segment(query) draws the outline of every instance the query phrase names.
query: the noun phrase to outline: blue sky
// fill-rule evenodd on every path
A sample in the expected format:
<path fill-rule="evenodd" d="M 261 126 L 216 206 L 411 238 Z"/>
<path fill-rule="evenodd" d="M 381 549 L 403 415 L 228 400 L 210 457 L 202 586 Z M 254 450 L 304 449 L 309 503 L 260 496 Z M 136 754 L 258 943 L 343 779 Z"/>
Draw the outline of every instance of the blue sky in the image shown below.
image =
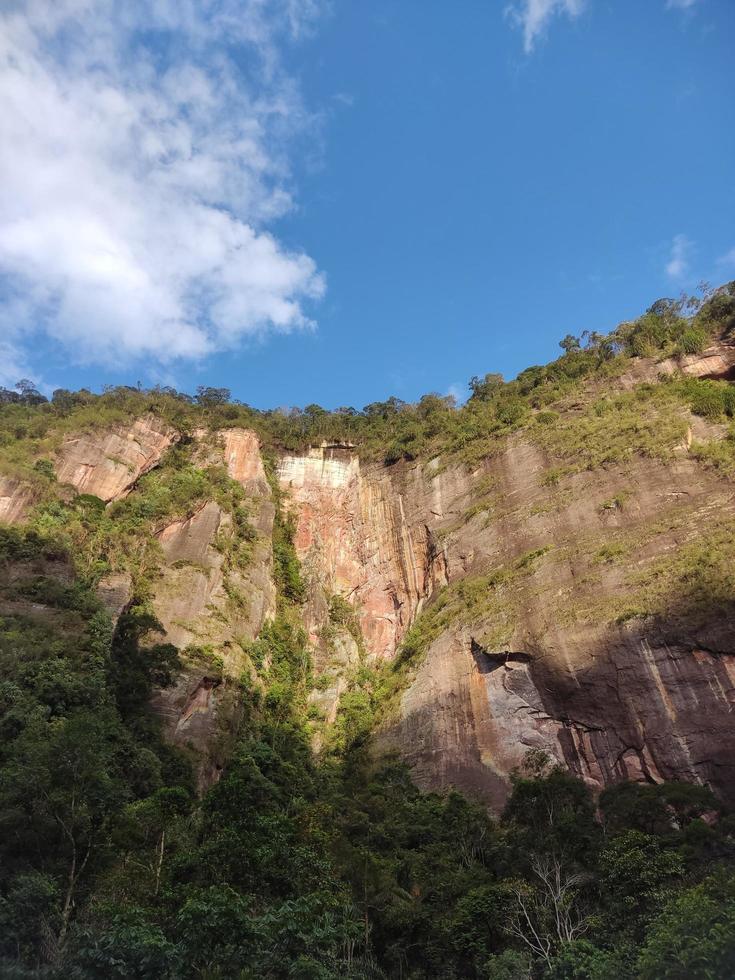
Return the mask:
<path fill-rule="evenodd" d="M 25 374 L 50 387 L 161 381 L 192 392 L 198 384 L 223 385 L 258 408 L 292 404 L 361 405 L 393 394 L 410 401 L 429 391 L 464 393 L 470 376 L 496 370 L 510 377 L 526 366 L 553 358 L 564 333 L 610 329 L 660 296 L 735 277 L 735 70 L 732 59 L 735 7 L 730 0 L 527 0 L 519 3 L 423 0 L 332 0 L 207 0 L 124 5 L 124 14 L 107 0 L 61 0 L 54 6 L 29 0 L 6 13 L 0 57 L 0 340 L 3 383 Z"/>

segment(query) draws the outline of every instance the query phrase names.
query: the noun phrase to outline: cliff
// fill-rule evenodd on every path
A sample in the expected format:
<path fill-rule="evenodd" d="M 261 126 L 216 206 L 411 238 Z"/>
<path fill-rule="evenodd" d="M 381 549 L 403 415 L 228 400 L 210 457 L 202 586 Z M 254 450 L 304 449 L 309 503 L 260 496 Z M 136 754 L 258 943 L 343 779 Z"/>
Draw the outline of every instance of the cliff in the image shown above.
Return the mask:
<path fill-rule="evenodd" d="M 458 788 L 498 809 L 510 790 L 510 776 L 530 748 L 542 750 L 598 790 L 622 779 L 650 782 L 685 780 L 708 784 L 727 800 L 735 799 L 733 702 L 735 661 L 732 579 L 728 576 L 735 500 L 730 479 L 690 455 L 704 439 L 715 445 L 727 431 L 685 411 L 669 407 L 660 446 L 636 452 L 633 433 L 619 460 L 605 443 L 620 433 L 592 432 L 598 457 L 564 471 L 564 456 L 554 451 L 554 430 L 513 438 L 475 469 L 435 459 L 423 464 L 363 465 L 349 447 L 325 445 L 282 460 L 278 473 L 297 516 L 296 544 L 310 580 L 304 621 L 318 650 L 330 592 L 345 596 L 356 609 L 368 658 L 393 658 L 409 627 L 424 608 L 431 638 L 408 674 L 398 706 L 388 713 L 375 740 L 378 751 L 396 750 L 407 762 L 422 789 Z M 729 378 L 735 358 L 731 344 L 721 344 L 699 356 L 682 358 L 675 365 L 681 373 Z M 331 661 L 322 651 L 320 669 L 340 674 L 345 662 L 341 649 Z M 586 416 L 599 390 L 568 408 L 568 416 Z M 319 701 L 331 716 L 342 685 L 335 683 Z M 700 565 L 709 561 L 721 587 L 710 591 Z M 635 363 L 640 382 L 653 376 L 651 363 Z M 643 401 L 633 428 L 644 428 L 647 409 Z M 656 376 L 673 372 L 672 362 L 657 363 Z M 624 391 L 630 382 L 626 377 L 612 387 Z"/>
<path fill-rule="evenodd" d="M 499 810 L 508 795 L 511 774 L 531 748 L 543 751 L 597 790 L 623 779 L 654 783 L 677 779 L 710 785 L 724 800 L 735 801 L 735 638 L 732 523 L 735 510 L 725 410 L 692 412 L 692 397 L 725 397 L 735 364 L 735 348 L 726 335 L 700 354 L 660 359 L 636 358 L 557 395 L 552 408 L 533 402 L 520 422 L 506 425 L 469 454 L 454 449 L 389 463 L 340 438 L 289 451 L 243 424 L 184 426 L 150 408 L 128 420 L 63 433 L 36 483 L 11 474 L 0 481 L 0 521 L 32 522 L 40 499 L 44 534 L 53 521 L 79 549 L 78 573 L 94 579 L 98 596 L 114 621 L 137 601 L 159 622 L 146 641 L 176 646 L 182 664 L 173 684 L 160 689 L 152 701 L 168 739 L 193 754 L 201 789 L 218 779 L 240 717 L 238 687 L 244 675 L 259 683 L 250 648 L 277 610 L 273 541 L 276 510 L 293 521 L 293 543 L 306 587 L 300 614 L 308 639 L 315 682 L 308 698 L 316 716 L 314 746 L 323 746 L 346 693 L 363 669 L 392 674 L 394 696 L 379 707 L 373 751 L 399 753 L 422 789 L 455 787 Z M 714 378 L 720 387 L 688 390 L 686 378 Z"/>

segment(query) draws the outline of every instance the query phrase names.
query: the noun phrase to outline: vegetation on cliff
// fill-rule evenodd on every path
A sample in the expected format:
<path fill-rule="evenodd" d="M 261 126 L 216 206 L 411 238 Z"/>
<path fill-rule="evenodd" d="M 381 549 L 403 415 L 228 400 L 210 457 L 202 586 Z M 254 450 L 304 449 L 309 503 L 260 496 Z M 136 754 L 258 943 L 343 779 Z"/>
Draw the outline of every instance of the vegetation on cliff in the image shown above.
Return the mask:
<path fill-rule="evenodd" d="M 195 796 L 186 760 L 161 742 L 149 705 L 152 686 L 166 684 L 176 666 L 175 649 L 140 644 L 153 625 L 141 608 L 122 616 L 114 636 L 91 591 L 72 577 L 65 588 L 35 587 L 44 609 L 2 616 L 3 697 L 0 771 L 2 971 L 8 977 L 151 978 L 383 978 L 635 978 L 729 976 L 735 956 L 730 926 L 735 916 L 734 823 L 708 791 L 698 786 L 624 784 L 603 793 L 597 816 L 588 789 L 537 753 L 529 756 L 499 823 L 457 794 L 420 794 L 398 762 L 373 763 L 365 743 L 374 719 L 375 698 L 346 698 L 329 745 L 318 759 L 312 754 L 308 696 L 312 683 L 309 651 L 298 613 L 298 573 L 287 520 L 282 523 L 278 613 L 249 651 L 253 668 L 240 679 L 244 712 L 238 741 L 224 777 L 201 800 Z M 63 548 L 31 529 L 3 531 L 2 558 L 15 583 L 37 580 L 39 568 L 58 583 L 50 564 L 68 564 Z M 420 641 L 426 622 L 407 641 L 404 659 Z M 543 556 L 531 555 L 515 569 L 520 574 Z"/>
<path fill-rule="evenodd" d="M 58 393 L 47 403 L 29 384 L 3 398 L 0 427 L 4 471 L 33 482 L 37 501 L 24 528 L 0 528 L 0 975 L 12 978 L 154 978 L 331 980 L 335 978 L 611 980 L 702 977 L 725 978 L 735 973 L 735 818 L 702 786 L 621 784 L 602 793 L 598 807 L 586 786 L 533 752 L 515 775 L 511 798 L 499 820 L 457 794 L 421 794 L 398 761 L 372 759 L 368 740 L 427 646 L 451 621 L 490 617 L 496 646 L 511 628 L 521 586 L 556 553 L 545 546 L 442 590 L 416 621 L 393 664 L 357 667 L 334 724 L 325 730 L 309 699 L 318 684 L 299 611 L 306 591 L 293 544 L 294 525 L 266 458 L 274 500 L 273 564 L 278 594 L 276 615 L 243 650 L 248 665 L 236 682 L 240 704 L 231 757 L 220 781 L 199 798 L 188 756 L 166 744 L 150 705 L 153 690 L 171 684 L 180 665 L 178 651 L 162 640 L 149 597 L 163 557 L 154 536 L 164 522 L 188 517 L 206 501 L 215 500 L 232 521 L 232 534 L 219 542 L 227 568 L 247 567 L 255 538 L 247 497 L 221 466 L 197 454 L 194 429 L 245 425 L 258 431 L 267 447 L 295 448 L 319 439 L 355 441 L 366 456 L 392 461 L 445 454 L 472 464 L 522 426 L 557 460 L 549 482 L 637 454 L 666 459 L 687 434 L 686 408 L 717 424 L 733 417 L 732 389 L 723 382 L 678 377 L 615 394 L 608 383 L 637 357 L 695 353 L 734 327 L 735 290 L 731 285 L 697 307 L 661 302 L 609 336 L 565 337 L 562 358 L 506 384 L 493 375 L 472 381 L 472 398 L 462 410 L 434 394 L 409 407 L 395 400 L 354 410 L 261 413 L 229 401 L 226 391 L 201 390 L 195 400 L 167 390 Z M 66 434 L 150 412 L 174 424 L 183 438 L 126 498 L 110 505 L 57 485 L 51 460 Z M 629 573 L 627 601 L 604 614 L 675 617 L 670 595 L 732 601 L 732 534 L 717 525 L 675 555 Z M 94 592 L 100 579 L 113 570 L 130 574 L 133 600 L 114 627 Z M 735 441 L 691 447 L 704 463 L 732 473 Z M 352 607 L 337 595 L 329 602 L 329 626 L 361 639 Z M 602 547 L 590 541 L 590 565 L 619 561 L 627 544 L 622 535 Z M 489 484 L 461 520 L 471 521 L 493 503 Z M 322 734 L 321 753 L 312 752 L 315 730 Z M 624 491 L 609 506 L 625 507 Z"/>

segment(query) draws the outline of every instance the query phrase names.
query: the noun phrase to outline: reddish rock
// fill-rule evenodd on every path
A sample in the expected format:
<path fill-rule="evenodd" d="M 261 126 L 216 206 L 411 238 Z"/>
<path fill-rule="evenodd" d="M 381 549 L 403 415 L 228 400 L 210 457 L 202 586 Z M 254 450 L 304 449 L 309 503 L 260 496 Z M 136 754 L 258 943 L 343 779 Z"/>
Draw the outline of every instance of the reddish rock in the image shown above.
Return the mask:
<path fill-rule="evenodd" d="M 388 471 L 381 467 L 363 468 L 351 447 L 321 446 L 301 455 L 284 455 L 277 472 L 282 487 L 288 494 L 288 505 L 296 514 L 295 546 L 309 582 L 309 597 L 304 620 L 314 643 L 327 611 L 326 599 L 336 593 L 346 598 L 355 608 L 369 656 L 380 659 L 392 657 L 425 598 L 445 579 L 443 556 L 424 521 L 409 522 L 404 496 L 395 490 Z"/>
<path fill-rule="evenodd" d="M 224 458 L 230 477 L 242 484 L 246 488 L 258 490 L 267 494 L 267 483 L 260 448 L 260 442 L 258 436 L 252 431 L 240 428 L 233 428 L 221 431 L 220 436 L 223 442 Z"/>
<path fill-rule="evenodd" d="M 529 748 L 542 748 L 597 790 L 623 778 L 654 782 L 673 778 L 708 783 L 727 801 L 735 800 L 735 727 L 731 705 L 735 699 L 735 621 L 719 606 L 690 613 L 684 606 L 672 622 L 633 620 L 623 627 L 614 623 L 615 600 L 625 601 L 629 575 L 696 539 L 712 524 L 735 519 L 735 504 L 730 483 L 685 458 L 666 465 L 646 458 L 574 476 L 556 488 L 543 480 L 551 462 L 539 448 L 518 438 L 474 473 L 446 470 L 432 478 L 431 467 L 394 468 L 392 477 L 397 493 L 405 495 L 407 521 L 426 520 L 432 533 L 442 540 L 446 573 L 450 582 L 496 567 L 511 567 L 526 554 L 549 551 L 505 589 L 506 605 L 480 607 L 458 617 L 430 647 L 402 698 L 398 717 L 386 725 L 377 739 L 379 749 L 398 748 L 424 789 L 456 787 L 501 809 L 509 789 L 511 772 Z M 627 551 L 621 561 L 609 563 L 595 556 L 614 533 L 626 533 Z M 487 508 L 476 512 L 474 486 L 493 487 Z M 624 508 L 604 504 L 624 490 Z M 578 612 L 599 607 L 599 614 Z"/>

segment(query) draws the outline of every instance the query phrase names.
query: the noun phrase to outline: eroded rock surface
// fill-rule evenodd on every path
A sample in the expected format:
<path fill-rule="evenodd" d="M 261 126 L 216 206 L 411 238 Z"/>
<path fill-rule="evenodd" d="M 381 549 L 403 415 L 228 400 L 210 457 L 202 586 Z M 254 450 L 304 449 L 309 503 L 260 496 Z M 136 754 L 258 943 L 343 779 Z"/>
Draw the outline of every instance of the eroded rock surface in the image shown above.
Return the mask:
<path fill-rule="evenodd" d="M 356 611 L 368 655 L 378 659 L 391 658 L 426 597 L 444 580 L 443 555 L 425 522 L 410 520 L 408 503 L 401 489 L 395 487 L 388 472 L 382 467 L 361 468 L 357 455 L 347 446 L 322 446 L 300 456 L 284 455 L 277 474 L 297 517 L 295 545 L 309 581 L 309 599 L 304 619 L 315 644 L 326 614 L 327 599 L 335 593 L 347 599 Z"/>
<path fill-rule="evenodd" d="M 154 467 L 177 438 L 176 431 L 155 416 L 149 415 L 138 419 L 127 425 L 66 437 L 57 455 L 55 469 L 59 483 L 72 485 L 77 492 L 96 496 L 107 503 L 124 497 L 142 475 Z"/>
<path fill-rule="evenodd" d="M 462 617 L 433 643 L 402 698 L 398 719 L 387 725 L 376 740 L 380 748 L 396 748 L 408 762 L 422 788 L 441 789 L 454 785 L 500 809 L 509 791 L 509 775 L 530 748 L 542 749 L 598 789 L 625 778 L 649 781 L 680 779 L 709 783 L 725 800 L 735 800 L 735 629 L 735 605 L 688 610 L 684 603 L 676 617 L 665 622 L 632 617 L 620 626 L 614 623 L 617 607 L 624 608 L 635 568 L 671 558 L 711 526 L 727 527 L 735 518 L 735 502 L 731 484 L 684 458 L 668 464 L 639 459 L 627 465 L 575 475 L 554 489 L 543 482 L 550 463 L 539 448 L 519 439 L 475 474 L 443 473 L 432 481 L 452 488 L 429 513 L 431 531 L 442 540 L 450 583 L 491 567 L 524 568 L 498 589 L 493 600 Z M 471 484 L 488 489 L 487 506 L 478 508 Z M 419 479 L 416 468 L 403 477 L 403 485 Z"/>
<path fill-rule="evenodd" d="M 227 551 L 235 533 L 231 516 L 214 501 L 208 501 L 187 517 L 168 523 L 157 535 L 166 561 L 154 590 L 154 610 L 165 631 L 162 639 L 180 648 L 185 666 L 174 685 L 157 693 L 154 706 L 163 719 L 167 735 L 174 743 L 191 748 L 195 755 L 200 789 L 205 788 L 217 779 L 226 755 L 221 744 L 234 729 L 238 708 L 235 694 L 236 682 L 248 662 L 242 645 L 256 638 L 265 621 L 274 615 L 276 599 L 271 542 L 275 508 L 263 468 L 257 436 L 248 430 L 234 429 L 208 437 L 202 453 L 202 463 L 225 463 L 231 477 L 241 483 L 246 492 L 246 506 L 256 535 L 247 564 L 227 562 Z"/>
<path fill-rule="evenodd" d="M 132 597 L 132 577 L 128 571 L 118 571 L 105 574 L 97 585 L 96 592 L 98 597 L 115 624 L 119 618 L 128 606 Z"/>
<path fill-rule="evenodd" d="M 735 343 L 729 340 L 720 340 L 699 354 L 684 355 L 678 358 L 665 360 L 661 365 L 661 370 L 668 374 L 673 373 L 678 370 L 687 375 L 695 377 L 728 380 L 735 380 Z"/>
<path fill-rule="evenodd" d="M 350 445 L 325 445 L 280 456 L 277 477 L 296 525 L 295 544 L 308 587 L 303 616 L 321 681 L 311 696 L 327 723 L 333 721 L 353 667 L 364 658 L 376 663 L 394 657 L 409 628 L 445 586 L 458 605 L 414 667 L 397 709 L 375 739 L 379 750 L 398 750 L 424 789 L 457 787 L 499 809 L 509 792 L 510 775 L 529 749 L 543 749 L 597 790 L 619 779 L 707 781 L 728 802 L 735 802 L 735 595 L 692 606 L 682 579 L 682 595 L 670 597 L 667 614 L 643 614 L 635 601 L 645 571 L 676 557 L 713 528 L 726 535 L 735 518 L 733 483 L 690 458 L 695 442 L 724 438 L 725 428 L 691 417 L 688 433 L 666 463 L 644 456 L 551 480 L 554 462 L 540 445 L 518 435 L 474 470 L 441 460 L 389 466 L 361 462 Z M 223 465 L 245 491 L 234 517 L 213 499 L 157 530 L 163 559 L 152 602 L 165 632 L 157 639 L 177 645 L 186 663 L 174 686 L 158 693 L 155 704 L 174 743 L 193 749 L 202 789 L 217 779 L 238 714 L 235 681 L 247 665 L 247 645 L 275 612 L 272 542 L 275 507 L 255 432 L 236 428 L 196 434 L 196 465 Z M 58 480 L 109 502 L 124 496 L 177 438 L 161 421 L 148 416 L 127 427 L 67 438 L 57 458 Z M 724 345 L 676 363 L 675 368 L 704 377 L 726 377 L 735 358 Z M 5 477 L 0 482 L 0 520 L 21 521 L 31 501 L 30 488 Z M 97 593 L 115 619 L 130 599 L 131 579 L 119 572 L 102 580 Z M 249 560 L 235 558 L 231 547 L 245 518 L 251 525 Z M 624 387 L 667 367 L 639 362 Z M 8 592 L 8 609 L 20 601 Z"/>
<path fill-rule="evenodd" d="M 735 341 L 731 338 L 722 338 L 717 340 L 701 353 L 681 355 L 660 360 L 653 357 L 635 358 L 618 381 L 621 388 L 630 389 L 642 382 L 656 382 L 660 377 L 677 373 L 695 377 L 735 381 Z"/>
<path fill-rule="evenodd" d="M 10 524 L 22 523 L 26 518 L 30 509 L 33 505 L 35 498 L 34 490 L 30 485 L 12 477 L 0 477 L 0 522 Z"/>

